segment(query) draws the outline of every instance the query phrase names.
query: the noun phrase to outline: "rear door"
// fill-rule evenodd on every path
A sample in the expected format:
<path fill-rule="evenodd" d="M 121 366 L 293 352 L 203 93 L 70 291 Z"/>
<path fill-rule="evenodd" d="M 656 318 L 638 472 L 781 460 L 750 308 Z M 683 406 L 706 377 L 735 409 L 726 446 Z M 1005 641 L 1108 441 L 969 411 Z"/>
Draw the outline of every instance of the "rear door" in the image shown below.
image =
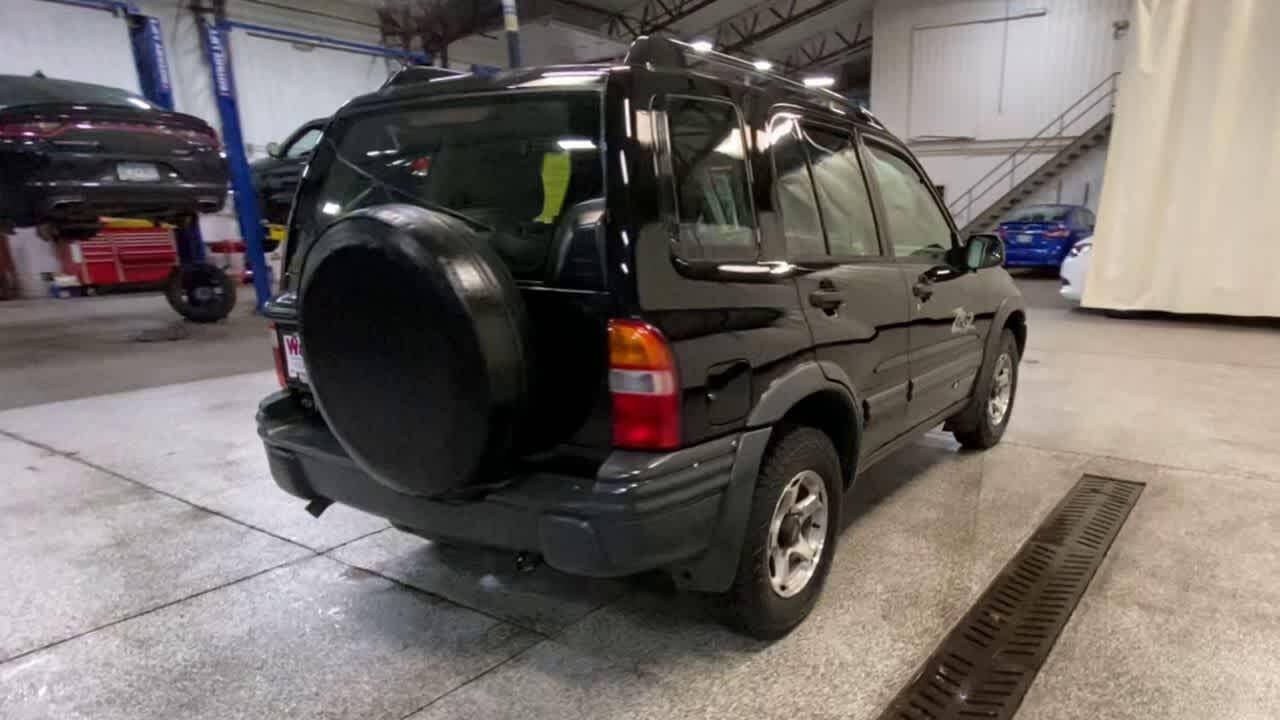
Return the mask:
<path fill-rule="evenodd" d="M 834 120 L 785 112 L 774 115 L 769 132 L 776 178 L 775 189 L 790 261 L 803 269 L 796 282 L 819 360 L 830 378 L 851 385 L 861 402 L 865 421 L 860 452 L 864 457 L 904 430 L 908 376 L 908 305 L 903 275 L 881 243 L 858 152 L 850 128 Z"/>
<path fill-rule="evenodd" d="M 955 245 L 956 231 L 935 195 L 931 183 L 906 151 L 890 142 L 867 136 L 864 143 L 865 152 L 892 250 L 910 288 L 910 397 L 906 424 L 912 428 L 969 397 L 982 359 L 982 344 L 994 310 L 979 274 L 957 268 L 948 263 L 949 252 Z"/>

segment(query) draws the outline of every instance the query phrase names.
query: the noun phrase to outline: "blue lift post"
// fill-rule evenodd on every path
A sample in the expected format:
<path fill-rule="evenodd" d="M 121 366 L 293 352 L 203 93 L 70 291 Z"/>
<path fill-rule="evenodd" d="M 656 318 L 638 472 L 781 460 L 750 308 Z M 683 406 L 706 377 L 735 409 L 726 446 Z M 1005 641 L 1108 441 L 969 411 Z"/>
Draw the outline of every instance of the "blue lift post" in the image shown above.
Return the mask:
<path fill-rule="evenodd" d="M 174 102 L 171 79 L 159 19 L 130 10 L 127 14 L 135 62 L 144 96 L 153 103 L 167 110 L 174 110 Z M 177 228 L 176 243 L 180 262 L 184 265 L 192 265 L 205 262 L 206 250 L 200 231 L 198 222 L 194 220 Z"/>
<path fill-rule="evenodd" d="M 203 30 L 204 47 L 212 75 L 217 105 L 221 123 L 224 148 L 226 152 L 239 227 L 246 246 L 246 261 L 252 267 L 258 312 L 262 310 L 272 293 L 271 272 L 264 253 L 264 236 L 257 196 L 254 189 L 240 124 L 229 50 L 228 33 L 230 25 L 222 15 L 214 18 L 201 14 L 199 20 Z"/>

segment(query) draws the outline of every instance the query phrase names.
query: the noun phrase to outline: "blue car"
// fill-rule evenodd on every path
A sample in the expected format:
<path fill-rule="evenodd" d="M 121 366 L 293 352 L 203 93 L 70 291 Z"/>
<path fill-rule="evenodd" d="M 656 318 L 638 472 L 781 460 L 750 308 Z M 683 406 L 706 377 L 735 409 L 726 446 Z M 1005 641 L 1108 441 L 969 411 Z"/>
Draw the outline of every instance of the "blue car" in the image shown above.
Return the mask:
<path fill-rule="evenodd" d="M 1058 268 L 1070 250 L 1079 240 L 1092 235 L 1095 219 L 1094 213 L 1082 206 L 1058 204 L 1042 204 L 1029 206 L 1015 210 L 999 224 L 997 232 L 1006 245 L 1006 267 L 1031 267 Z"/>

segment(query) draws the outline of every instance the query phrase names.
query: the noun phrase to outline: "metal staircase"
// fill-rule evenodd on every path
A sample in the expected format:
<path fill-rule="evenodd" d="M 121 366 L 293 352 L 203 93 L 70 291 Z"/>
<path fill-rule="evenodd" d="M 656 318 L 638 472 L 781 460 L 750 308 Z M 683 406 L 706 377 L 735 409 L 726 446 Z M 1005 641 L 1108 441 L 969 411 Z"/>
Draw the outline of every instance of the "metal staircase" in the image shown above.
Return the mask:
<path fill-rule="evenodd" d="M 1106 141 L 1111 131 L 1119 72 L 1110 75 L 1076 100 L 1038 133 L 1020 146 L 949 204 L 950 212 L 965 234 L 992 230 L 1005 214 L 1016 207 L 1044 185 L 1067 169 L 1074 161 L 1092 148 Z M 1056 152 L 1046 161 L 1021 178 L 1019 171 L 1036 155 L 1051 152 L 1057 147 Z M 1106 107 L 1099 119 L 1099 107 Z"/>

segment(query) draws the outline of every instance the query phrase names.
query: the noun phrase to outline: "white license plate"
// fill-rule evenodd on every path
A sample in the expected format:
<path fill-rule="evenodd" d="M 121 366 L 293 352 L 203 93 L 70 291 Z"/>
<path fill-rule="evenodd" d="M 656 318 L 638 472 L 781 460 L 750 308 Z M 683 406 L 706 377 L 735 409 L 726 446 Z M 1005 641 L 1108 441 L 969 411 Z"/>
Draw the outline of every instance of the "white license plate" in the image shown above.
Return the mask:
<path fill-rule="evenodd" d="M 300 339 L 296 333 L 282 333 L 281 337 L 286 363 L 286 369 L 288 376 L 304 382 L 308 382 Z"/>
<path fill-rule="evenodd" d="M 1020 244 L 1030 244 L 1033 240 L 1033 235 L 1025 233 L 1016 236 L 1015 241 Z"/>
<path fill-rule="evenodd" d="M 160 180 L 160 174 L 158 168 L 153 163 L 122 162 L 117 164 L 117 174 L 120 180 L 124 181 L 139 182 L 150 182 Z"/>

